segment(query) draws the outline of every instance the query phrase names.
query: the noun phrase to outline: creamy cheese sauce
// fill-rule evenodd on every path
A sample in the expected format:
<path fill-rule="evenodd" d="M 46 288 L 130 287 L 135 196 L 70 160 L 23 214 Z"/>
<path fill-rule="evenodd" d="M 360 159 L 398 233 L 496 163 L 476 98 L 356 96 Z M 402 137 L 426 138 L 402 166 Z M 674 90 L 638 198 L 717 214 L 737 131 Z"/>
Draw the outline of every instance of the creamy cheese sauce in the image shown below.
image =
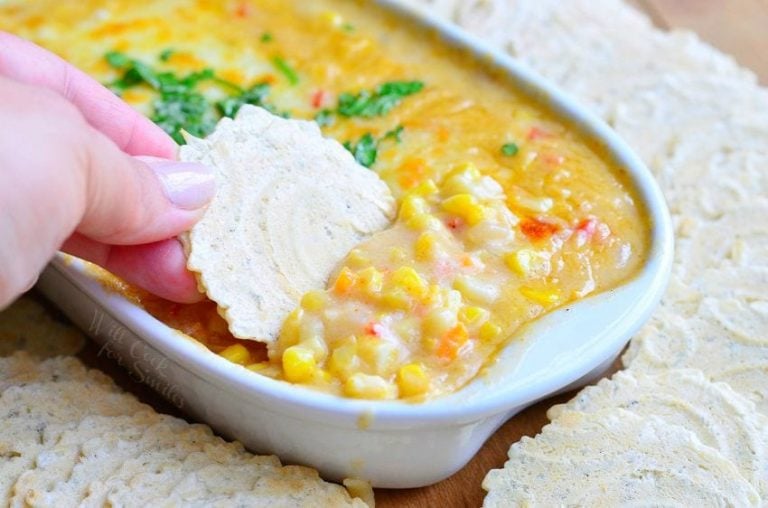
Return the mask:
<path fill-rule="evenodd" d="M 0 28 L 22 35 L 54 51 L 103 82 L 113 82 L 120 75 L 103 56 L 114 49 L 159 68 L 183 73 L 212 68 L 219 76 L 242 87 L 268 82 L 271 105 L 298 118 L 312 118 L 325 109 L 335 110 L 340 94 L 374 90 L 386 82 L 420 81 L 424 88 L 402 99 L 384 115 L 369 117 L 336 115 L 323 133 L 355 147 L 367 133 L 375 141 L 376 157 L 370 164 L 400 201 L 397 224 L 352 251 L 329 283 L 328 291 L 310 292 L 286 322 L 280 339 L 270 352 L 260 343 L 233 339 L 211 301 L 188 306 L 166 302 L 136 290 L 127 291 L 159 319 L 206 344 L 212 351 L 263 374 L 351 397 L 421 400 L 460 388 L 480 371 L 523 325 L 562 305 L 616 286 L 636 273 L 648 254 L 649 223 L 624 173 L 576 131 L 556 119 L 540 104 L 514 91 L 475 62 L 436 43 L 431 35 L 397 22 L 364 2 L 259 0 L 231 2 L 172 2 L 87 1 L 75 2 L 6 2 L 0 6 Z M 147 86 L 124 90 L 123 98 L 150 116 L 156 94 Z M 157 55 L 170 48 L 162 62 Z"/>

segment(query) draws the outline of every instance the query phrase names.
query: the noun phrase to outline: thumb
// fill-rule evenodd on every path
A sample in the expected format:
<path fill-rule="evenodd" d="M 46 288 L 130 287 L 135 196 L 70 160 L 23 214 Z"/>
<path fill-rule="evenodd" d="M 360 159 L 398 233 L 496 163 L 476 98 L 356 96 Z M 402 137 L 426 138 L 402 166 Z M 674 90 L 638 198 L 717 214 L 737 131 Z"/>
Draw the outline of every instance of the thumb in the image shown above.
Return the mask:
<path fill-rule="evenodd" d="M 146 157 L 128 157 L 101 133 L 95 133 L 96 140 L 88 145 L 86 204 L 83 215 L 76 229 L 77 233 L 96 241 L 114 245 L 132 245 L 149 243 L 169 238 L 189 229 L 196 220 L 200 217 L 215 191 L 214 175 L 209 168 L 200 164 Z"/>

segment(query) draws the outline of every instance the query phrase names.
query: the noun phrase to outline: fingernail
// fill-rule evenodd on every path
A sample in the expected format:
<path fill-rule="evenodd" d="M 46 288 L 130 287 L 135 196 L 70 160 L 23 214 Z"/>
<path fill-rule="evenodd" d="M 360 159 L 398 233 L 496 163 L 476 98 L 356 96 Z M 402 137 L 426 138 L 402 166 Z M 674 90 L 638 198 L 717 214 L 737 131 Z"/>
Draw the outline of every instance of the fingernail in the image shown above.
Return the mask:
<path fill-rule="evenodd" d="M 166 196 L 176 207 L 188 210 L 195 210 L 208 204 L 215 194 L 215 177 L 212 169 L 204 165 L 196 163 L 161 160 L 153 160 L 146 162 L 156 173 L 163 185 Z"/>

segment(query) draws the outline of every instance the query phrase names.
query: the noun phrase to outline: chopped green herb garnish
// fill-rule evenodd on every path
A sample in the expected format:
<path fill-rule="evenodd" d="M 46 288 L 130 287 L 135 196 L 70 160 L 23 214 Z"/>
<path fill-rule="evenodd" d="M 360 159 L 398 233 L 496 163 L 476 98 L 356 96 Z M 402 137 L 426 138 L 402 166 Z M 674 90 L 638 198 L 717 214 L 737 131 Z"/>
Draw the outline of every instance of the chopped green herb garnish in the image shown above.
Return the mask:
<path fill-rule="evenodd" d="M 260 36 L 260 42 L 264 43 L 268 43 L 274 40 L 272 33 L 266 32 Z"/>
<path fill-rule="evenodd" d="M 153 75 L 157 81 L 157 86 L 151 85 L 158 90 L 160 97 L 153 104 L 154 111 L 150 119 L 166 131 L 179 143 L 184 143 L 181 131 L 185 130 L 194 136 L 203 137 L 212 131 L 218 119 L 206 98 L 196 90 L 197 83 L 213 78 L 213 71 L 209 68 L 180 78 L 172 73 L 162 73 Z"/>
<path fill-rule="evenodd" d="M 157 71 L 142 62 L 133 59 L 122 53 L 113 51 L 106 54 L 105 58 L 112 67 L 122 71 L 122 75 L 109 86 L 118 94 L 129 88 L 137 86 L 148 86 L 156 91 L 158 95 L 152 106 L 151 120 L 163 129 L 179 144 L 184 144 L 182 130 L 198 137 L 202 137 L 212 132 L 220 116 L 234 116 L 243 104 L 252 104 L 275 112 L 275 108 L 266 101 L 269 91 L 269 85 L 265 83 L 257 84 L 245 90 L 236 84 L 218 77 L 212 69 L 206 69 L 181 76 L 174 73 Z M 207 98 L 197 87 L 202 82 L 213 84 L 230 96 L 215 103 Z M 162 60 L 169 50 L 165 50 L 160 56 Z"/>
<path fill-rule="evenodd" d="M 369 168 L 375 163 L 377 156 L 377 142 L 369 131 L 359 139 L 357 143 L 352 143 L 348 141 L 344 143 L 344 147 L 352 153 L 356 161 L 364 167 Z"/>
<path fill-rule="evenodd" d="M 346 22 L 341 25 L 342 30 L 343 30 L 346 32 L 351 32 L 355 30 L 355 29 L 354 25 L 348 22 Z"/>
<path fill-rule="evenodd" d="M 375 139 L 370 132 L 366 133 L 355 143 L 348 141 L 342 144 L 346 149 L 352 153 L 356 161 L 363 166 L 369 168 L 375 163 L 378 155 L 378 147 L 382 141 L 390 139 L 400 143 L 401 137 L 404 128 L 401 124 L 396 127 L 388 131 L 378 139 Z"/>
<path fill-rule="evenodd" d="M 323 109 L 316 114 L 314 118 L 315 122 L 321 127 L 332 125 L 335 121 L 335 116 L 332 110 L 328 109 Z"/>
<path fill-rule="evenodd" d="M 258 106 L 285 118 L 291 117 L 289 111 L 279 111 L 269 100 L 271 88 L 269 83 L 261 82 L 246 88 L 221 78 L 210 68 L 184 75 L 179 75 L 169 71 L 158 70 L 121 52 L 111 51 L 105 54 L 106 62 L 113 68 L 121 72 L 118 78 L 109 85 L 118 95 L 133 87 L 148 87 L 157 93 L 150 118 L 180 144 L 184 143 L 182 130 L 200 138 L 211 133 L 220 117 L 234 117 L 243 105 L 248 104 Z M 406 97 L 421 90 L 425 85 L 419 81 L 393 81 L 381 84 L 372 91 L 363 91 L 357 94 L 346 93 L 340 95 L 337 107 L 333 109 L 323 109 L 315 115 L 315 121 L 322 127 L 333 125 L 339 116 L 368 118 L 385 115 Z M 344 144 L 362 166 L 371 167 L 377 158 L 379 144 L 385 140 L 401 141 L 403 126 L 399 124 L 376 139 L 369 131 L 354 143 L 350 141 Z M 292 86 L 299 83 L 298 73 L 282 58 L 276 55 L 271 62 Z M 170 60 L 174 50 L 168 47 L 159 54 L 158 59 L 163 62 Z M 271 34 L 264 33 L 261 40 L 271 40 Z"/>
<path fill-rule="evenodd" d="M 111 51 L 105 54 L 105 58 L 108 64 L 112 67 L 118 69 L 123 69 L 129 66 L 133 61 L 123 53 L 116 51 Z"/>
<path fill-rule="evenodd" d="M 218 119 L 211 109 L 207 100 L 200 93 L 190 90 L 179 90 L 166 93 L 162 93 L 160 99 L 153 103 L 154 111 L 150 119 L 168 133 L 178 144 L 184 144 L 184 139 L 180 131 L 184 130 L 197 137 L 203 137 L 211 132 L 214 128 Z"/>
<path fill-rule="evenodd" d="M 512 142 L 508 142 L 501 146 L 501 153 L 506 156 L 513 156 L 517 154 L 519 150 L 518 144 Z"/>
<path fill-rule="evenodd" d="M 272 59 L 272 62 L 275 67 L 288 81 L 290 85 L 294 86 L 299 83 L 299 77 L 297 73 L 283 58 L 277 56 Z"/>
<path fill-rule="evenodd" d="M 220 100 L 216 105 L 222 116 L 233 118 L 244 104 L 250 104 L 262 107 L 274 113 L 274 108 L 269 104 L 266 103 L 266 99 L 270 91 L 270 85 L 267 83 L 259 83 L 248 89 L 243 91 L 239 95 Z"/>
<path fill-rule="evenodd" d="M 171 58 L 175 51 L 171 48 L 167 48 L 161 52 L 159 56 L 159 60 L 163 62 L 166 62 Z"/>
<path fill-rule="evenodd" d="M 346 117 L 359 117 L 368 118 L 385 115 L 406 97 L 422 90 L 424 84 L 420 81 L 392 81 L 378 86 L 372 91 L 363 91 L 357 94 L 343 93 L 339 95 L 338 113 Z"/>
<path fill-rule="evenodd" d="M 402 133 L 404 129 L 403 125 L 399 125 L 393 129 L 388 131 L 383 135 L 381 139 L 392 139 L 398 143 L 401 143 Z"/>
<path fill-rule="evenodd" d="M 144 83 L 146 83 L 157 90 L 161 84 L 157 75 L 150 67 L 143 63 L 132 59 L 120 52 L 112 51 L 106 54 L 105 58 L 109 65 L 116 69 L 124 71 L 123 75 L 117 80 L 110 85 L 118 93 L 126 89 Z"/>

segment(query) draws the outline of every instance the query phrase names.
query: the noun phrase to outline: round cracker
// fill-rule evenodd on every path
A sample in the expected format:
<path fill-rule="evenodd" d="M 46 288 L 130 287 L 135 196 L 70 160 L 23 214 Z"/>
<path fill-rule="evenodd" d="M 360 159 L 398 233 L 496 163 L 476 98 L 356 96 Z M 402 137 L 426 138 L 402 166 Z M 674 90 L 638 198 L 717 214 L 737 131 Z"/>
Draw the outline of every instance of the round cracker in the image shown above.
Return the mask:
<path fill-rule="evenodd" d="M 737 392 L 753 401 L 761 413 L 768 415 L 768 347 L 761 345 L 765 330 L 752 341 L 749 335 L 745 339 L 726 329 L 717 321 L 717 317 L 709 307 L 710 300 L 702 300 L 701 315 L 684 317 L 664 312 L 664 319 L 655 318 L 653 324 L 645 328 L 641 334 L 634 338 L 629 349 L 622 359 L 625 365 L 632 370 L 645 371 L 668 368 L 695 368 L 701 370 L 709 380 L 726 382 Z"/>
<path fill-rule="evenodd" d="M 73 325 L 57 317 L 41 303 L 41 296 L 26 293 L 20 297 L 11 305 L 0 312 L 0 357 L 22 350 L 41 358 L 63 355 L 74 355 L 82 348 L 85 342 L 85 335 Z"/>
<path fill-rule="evenodd" d="M 22 473 L 30 468 L 39 454 L 52 447 L 63 433 L 77 427 L 80 420 L 90 415 L 118 416 L 137 413 L 150 409 L 146 405 L 139 403 L 134 396 L 121 392 L 113 385 L 100 382 L 92 383 L 82 380 L 63 380 L 52 382 L 30 383 L 6 388 L 0 397 L 0 428 L 4 429 L 0 435 L 0 499 L 8 499 L 12 486 Z M 60 363 L 58 358 L 49 362 L 55 364 Z M 61 359 L 66 365 L 71 362 Z"/>
<path fill-rule="evenodd" d="M 667 163 L 669 153 L 680 140 L 698 139 L 701 144 L 717 142 L 711 139 L 712 126 L 719 124 L 732 125 L 733 117 L 742 117 L 747 123 L 753 115 L 756 121 L 763 120 L 755 106 L 762 104 L 768 106 L 768 94 L 754 85 L 749 85 L 742 79 L 717 75 L 678 71 L 659 75 L 625 76 L 626 87 L 610 101 L 610 109 L 605 112 L 604 118 L 619 134 L 627 140 L 654 172 L 658 175 Z M 667 189 L 666 181 L 662 179 L 662 188 Z"/>
<path fill-rule="evenodd" d="M 553 80 L 591 106 L 593 110 L 607 118 L 618 103 L 638 96 L 636 87 L 672 73 L 687 73 L 729 79 L 739 83 L 743 92 L 744 83 L 754 86 L 756 79 L 753 73 L 739 66 L 733 58 L 716 50 L 688 32 L 665 33 L 655 30 L 648 17 L 614 0 L 602 0 L 595 2 L 559 2 L 550 0 L 533 2 L 422 0 L 418 3 L 431 5 L 433 12 L 456 22 L 467 30 L 507 51 L 547 77 Z M 670 120 L 666 117 L 661 124 L 654 124 L 654 129 Z"/>
<path fill-rule="evenodd" d="M 0 395 L 8 388 L 22 386 L 33 383 L 37 383 L 61 381 L 79 381 L 85 384 L 96 384 L 112 386 L 113 382 L 110 378 L 101 372 L 93 369 L 89 370 L 77 358 L 64 356 L 47 359 L 42 361 L 38 358 L 31 356 L 24 351 L 20 351 L 11 356 L 0 358 Z"/>
<path fill-rule="evenodd" d="M 56 442 L 38 453 L 34 460 L 34 466 L 19 476 L 13 487 L 13 495 L 10 501 L 11 508 L 30 506 L 78 506 L 85 496 L 89 482 L 110 474 L 141 440 L 143 434 L 153 425 L 162 420 L 161 416 L 151 411 L 145 411 L 134 414 L 110 417 L 96 416 L 85 417 L 75 428 L 64 431 Z M 121 443 L 120 447 L 111 445 L 118 437 Z"/>
<path fill-rule="evenodd" d="M 716 219 L 726 213 L 745 206 L 754 206 L 762 201 L 763 208 L 768 198 L 768 153 L 738 150 L 734 152 L 719 152 L 712 154 L 705 160 L 695 158 L 665 165 L 666 171 L 658 177 L 668 179 L 664 184 L 666 197 L 671 211 L 686 217 L 704 217 L 708 219 Z M 700 136 L 691 136 L 697 140 Z"/>
<path fill-rule="evenodd" d="M 362 507 L 366 506 L 358 499 L 353 499 L 342 486 L 322 481 L 315 470 L 300 466 L 264 467 L 257 464 L 255 468 L 249 464 L 213 464 L 189 474 L 176 484 L 167 499 L 172 503 L 181 506 L 236 506 L 271 507 L 357 506 Z M 159 502 L 160 498 L 149 502 Z"/>
<path fill-rule="evenodd" d="M 269 342 L 275 340 L 283 322 L 307 290 L 324 288 L 331 273 L 351 248 L 373 233 L 387 227 L 394 213 L 394 201 L 387 187 L 373 172 L 358 165 L 350 153 L 335 141 L 323 138 L 315 122 L 283 119 L 254 106 L 243 106 L 235 120 L 224 118 L 206 140 L 192 138 L 180 151 L 181 160 L 205 163 L 216 170 L 217 192 L 203 217 L 187 235 L 188 268 L 197 274 L 200 287 L 217 304 L 231 331 L 238 338 Z"/>
<path fill-rule="evenodd" d="M 188 474 L 219 464 L 224 464 L 251 476 L 258 476 L 262 470 L 279 470 L 281 466 L 279 460 L 272 456 L 256 456 L 245 452 L 239 443 L 228 443 L 212 435 L 209 428 L 201 425 L 187 425 L 177 438 L 165 440 L 161 435 L 153 438 L 155 443 L 144 447 L 138 455 L 123 462 L 117 470 L 107 479 L 91 487 L 91 493 L 84 501 L 90 505 L 105 505 L 122 506 L 128 504 L 139 506 L 155 506 L 168 499 L 175 486 Z"/>
<path fill-rule="evenodd" d="M 729 266 L 768 266 L 768 222 L 762 219 L 768 216 L 768 204 L 759 202 L 735 208 L 717 219 L 712 221 L 694 217 L 691 224 L 683 230 L 676 243 L 676 257 L 674 270 L 686 281 L 693 282 L 708 268 L 720 269 Z"/>
<path fill-rule="evenodd" d="M 484 502 L 484 507 L 528 506 L 608 506 L 631 505 L 690 506 L 759 506 L 760 498 L 755 490 L 732 463 L 715 450 L 702 444 L 693 433 L 681 427 L 669 424 L 656 417 L 645 417 L 620 409 L 611 409 L 593 413 L 565 412 L 554 422 L 546 426 L 535 439 L 524 438 L 509 450 L 509 459 L 503 469 L 489 471 L 482 485 L 488 492 Z"/>
<path fill-rule="evenodd" d="M 714 383 L 707 380 L 701 371 L 690 369 L 667 369 L 649 374 L 635 371 L 620 371 L 610 379 L 604 379 L 596 385 L 584 389 L 573 399 L 567 403 L 553 406 L 546 414 L 553 421 L 567 411 L 578 411 L 591 413 L 610 408 L 622 408 L 640 416 L 655 416 L 667 423 L 685 428 L 693 432 L 702 443 L 715 449 L 739 468 L 740 472 L 757 490 L 762 497 L 768 497 L 768 417 L 758 414 L 753 403 L 738 394 L 725 383 Z"/>

